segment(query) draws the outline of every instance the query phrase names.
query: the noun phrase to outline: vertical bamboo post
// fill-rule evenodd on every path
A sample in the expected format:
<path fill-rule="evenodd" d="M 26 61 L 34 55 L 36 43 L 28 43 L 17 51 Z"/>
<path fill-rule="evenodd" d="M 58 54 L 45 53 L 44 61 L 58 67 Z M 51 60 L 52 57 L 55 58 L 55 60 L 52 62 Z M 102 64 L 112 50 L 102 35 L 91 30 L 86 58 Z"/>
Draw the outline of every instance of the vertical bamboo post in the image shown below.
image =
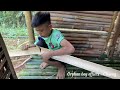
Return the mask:
<path fill-rule="evenodd" d="M 29 39 L 29 43 L 32 44 L 35 42 L 34 32 L 32 26 L 31 28 L 31 24 L 32 16 L 31 11 L 24 11 L 25 18 L 26 22 L 27 28 Z"/>
<path fill-rule="evenodd" d="M 111 34 L 115 25 L 115 21 L 117 17 L 118 13 L 118 11 L 115 11 L 113 16 L 112 19 L 111 25 L 108 33 L 108 37 L 107 37 L 104 50 L 108 52 L 108 48 L 110 48 L 106 46 L 108 46 L 109 39 L 110 41 Z"/>
<path fill-rule="evenodd" d="M 114 29 L 114 33 L 113 38 L 110 43 L 109 52 L 109 57 L 112 57 L 114 53 L 116 42 L 120 34 L 120 11 L 118 14 L 118 17 L 117 17 Z"/>

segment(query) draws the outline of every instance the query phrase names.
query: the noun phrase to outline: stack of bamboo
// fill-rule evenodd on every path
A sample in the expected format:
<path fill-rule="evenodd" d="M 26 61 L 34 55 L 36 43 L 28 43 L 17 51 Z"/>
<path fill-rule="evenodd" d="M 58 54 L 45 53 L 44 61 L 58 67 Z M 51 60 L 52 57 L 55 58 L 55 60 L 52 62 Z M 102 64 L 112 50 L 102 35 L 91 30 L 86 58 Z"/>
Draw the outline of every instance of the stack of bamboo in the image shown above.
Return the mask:
<path fill-rule="evenodd" d="M 107 12 L 109 11 L 70 11 L 72 12 L 66 11 L 50 11 L 51 15 L 52 23 L 55 28 L 68 28 L 77 29 L 81 29 L 96 30 L 109 31 L 109 28 L 112 20 L 113 12 L 111 11 Z"/>
<path fill-rule="evenodd" d="M 77 56 L 100 56 L 103 52 L 105 46 L 106 40 L 108 36 L 110 26 L 112 21 L 112 17 L 114 12 L 112 11 L 70 11 L 49 11 L 51 14 L 51 18 L 53 27 L 55 28 L 59 28 L 60 31 L 64 34 L 65 38 L 73 44 L 76 50 L 74 54 L 72 55 Z"/>
<path fill-rule="evenodd" d="M 63 34 L 68 41 L 69 41 L 74 45 L 75 49 L 76 49 L 74 54 L 72 55 L 77 56 L 79 57 L 80 56 L 100 56 L 102 54 L 104 49 L 103 49 L 105 44 L 108 33 L 104 31 L 97 31 L 85 30 L 69 29 L 59 29 Z"/>

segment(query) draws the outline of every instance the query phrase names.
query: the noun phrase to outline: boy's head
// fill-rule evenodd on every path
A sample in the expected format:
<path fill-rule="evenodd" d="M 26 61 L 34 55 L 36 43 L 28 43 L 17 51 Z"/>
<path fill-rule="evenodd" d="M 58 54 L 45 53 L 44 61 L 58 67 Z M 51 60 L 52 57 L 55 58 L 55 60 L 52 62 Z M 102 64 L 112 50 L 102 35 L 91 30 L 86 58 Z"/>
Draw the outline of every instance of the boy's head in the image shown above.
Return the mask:
<path fill-rule="evenodd" d="M 32 21 L 32 27 L 35 28 L 38 34 L 43 37 L 48 37 L 51 33 L 52 28 L 50 16 L 50 13 L 48 12 L 40 11 L 42 12 L 37 12 L 33 18 Z"/>

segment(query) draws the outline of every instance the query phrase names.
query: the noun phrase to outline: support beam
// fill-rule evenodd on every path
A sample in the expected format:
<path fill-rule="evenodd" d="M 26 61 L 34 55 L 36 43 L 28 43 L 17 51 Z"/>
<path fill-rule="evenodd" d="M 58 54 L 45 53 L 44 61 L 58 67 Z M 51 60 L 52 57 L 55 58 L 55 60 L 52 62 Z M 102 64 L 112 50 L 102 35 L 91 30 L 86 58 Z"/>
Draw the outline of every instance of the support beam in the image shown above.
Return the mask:
<path fill-rule="evenodd" d="M 118 70 L 116 70 L 112 68 L 101 65 L 88 61 L 78 58 L 68 55 L 62 55 L 60 56 L 53 56 L 52 58 L 59 61 L 72 65 L 86 70 L 93 72 L 97 74 L 98 74 L 114 79 L 120 79 L 120 71 Z M 48 49 L 42 48 L 41 49 L 41 53 L 38 47 L 34 48 L 32 48 L 26 51 L 22 51 L 27 53 L 26 54 L 26 55 L 31 53 L 32 55 L 33 53 L 33 52 L 36 54 L 39 54 L 40 55 L 45 52 L 50 51 Z M 32 51 L 30 50 L 34 50 L 33 51 Z M 36 51 L 35 53 L 34 51 L 35 51 Z M 32 52 L 29 52 L 30 51 Z"/>
<path fill-rule="evenodd" d="M 24 11 L 25 18 L 28 32 L 29 39 L 29 43 L 32 44 L 35 42 L 34 32 L 32 26 L 31 28 L 31 24 L 32 16 L 31 11 Z"/>
<path fill-rule="evenodd" d="M 108 53 L 107 47 L 108 45 L 109 40 L 111 36 L 113 29 L 115 25 L 115 21 L 118 15 L 118 11 L 115 11 L 113 17 L 112 16 L 112 21 L 110 27 L 107 39 L 106 40 L 105 46 L 104 50 L 107 50 Z"/>
<path fill-rule="evenodd" d="M 111 57 L 112 57 L 114 53 L 115 49 L 116 42 L 120 34 L 120 13 L 119 11 L 118 16 L 116 20 L 116 24 L 115 24 L 113 38 L 111 40 L 110 45 L 108 51 L 109 49 L 109 53 L 108 53 L 110 58 Z"/>

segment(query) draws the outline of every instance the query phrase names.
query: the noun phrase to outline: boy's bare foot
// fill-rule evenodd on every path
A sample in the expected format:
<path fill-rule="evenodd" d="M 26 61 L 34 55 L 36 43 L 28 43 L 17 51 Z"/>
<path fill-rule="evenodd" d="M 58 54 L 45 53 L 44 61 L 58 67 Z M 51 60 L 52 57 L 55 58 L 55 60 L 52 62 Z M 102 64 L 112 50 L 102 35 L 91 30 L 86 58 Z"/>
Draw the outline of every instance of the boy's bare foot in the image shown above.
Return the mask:
<path fill-rule="evenodd" d="M 66 70 L 64 66 L 62 66 L 62 67 L 58 69 L 58 73 L 57 74 L 56 79 L 64 79 L 65 77 L 65 72 Z"/>
<path fill-rule="evenodd" d="M 42 62 L 40 66 L 41 69 L 45 69 L 49 64 L 45 62 Z"/>

